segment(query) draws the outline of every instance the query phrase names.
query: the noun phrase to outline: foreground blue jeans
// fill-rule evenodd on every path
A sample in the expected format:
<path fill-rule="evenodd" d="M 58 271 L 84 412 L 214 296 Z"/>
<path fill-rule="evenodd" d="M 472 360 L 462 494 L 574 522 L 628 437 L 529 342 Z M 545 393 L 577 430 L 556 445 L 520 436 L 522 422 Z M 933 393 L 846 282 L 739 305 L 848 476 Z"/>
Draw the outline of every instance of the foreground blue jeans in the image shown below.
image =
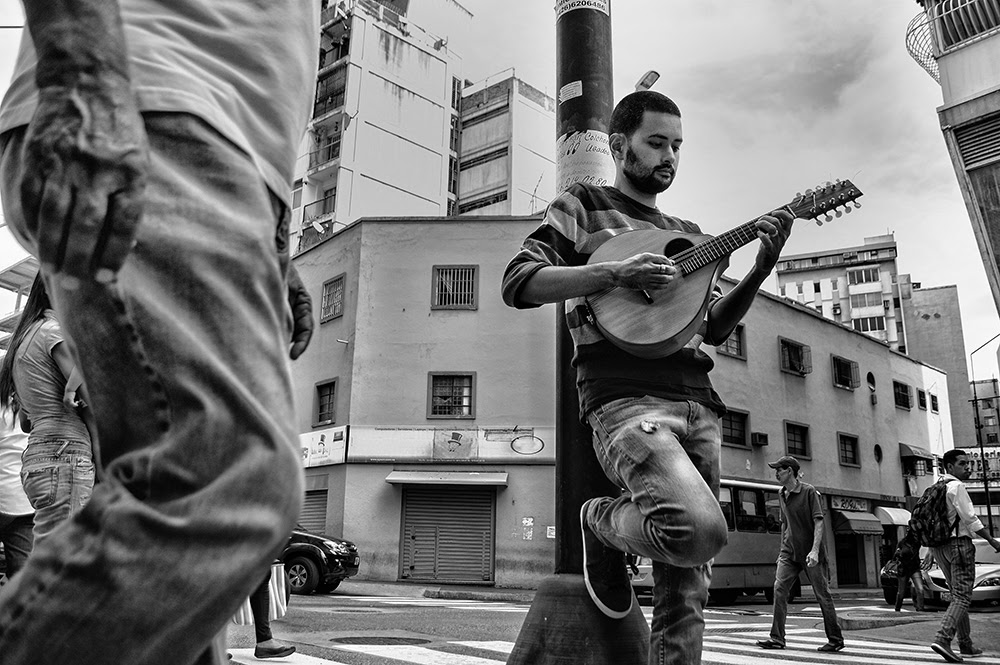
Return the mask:
<path fill-rule="evenodd" d="M 955 537 L 943 546 L 932 548 L 935 560 L 942 571 L 949 586 L 951 599 L 935 639 L 939 643 L 950 644 L 957 633 L 959 645 L 966 647 L 972 646 L 971 629 L 968 612 L 975 578 L 975 545 L 970 537 Z"/>
<path fill-rule="evenodd" d="M 288 353 L 290 311 L 287 302 L 287 210 L 271 196 L 249 157 L 200 120 L 183 114 L 145 114 L 151 150 L 145 209 L 137 244 L 115 283 L 107 286 L 86 283 L 78 291 L 67 291 L 47 275 L 48 291 L 85 379 L 98 430 L 97 456 L 100 479 L 88 504 L 37 546 L 20 574 L 0 591 L 0 651 L 4 665 L 205 665 L 225 663 L 224 647 L 216 637 L 245 598 L 257 587 L 285 543 L 301 509 L 303 482 L 296 442 Z M 21 131 L 0 137 L 0 179 L 7 220 L 27 245 L 17 192 Z"/>
<path fill-rule="evenodd" d="M 90 498 L 95 480 L 95 471 L 90 442 L 55 439 L 30 439 L 22 455 L 21 478 L 25 493 L 35 511 L 34 520 L 34 544 L 38 544 L 60 524 L 82 508 Z"/>
<path fill-rule="evenodd" d="M 815 595 L 823 617 L 825 632 L 829 643 L 836 645 L 844 644 L 844 640 L 829 587 L 829 564 L 824 558 L 814 567 L 810 567 L 779 554 L 774 587 L 773 619 L 770 638 L 784 645 L 786 641 L 785 627 L 789 592 L 802 571 L 806 573 Z"/>
<path fill-rule="evenodd" d="M 726 524 L 718 502 L 720 467 L 720 426 L 717 414 L 695 402 L 674 402 L 652 397 L 618 399 L 596 409 L 588 419 L 594 432 L 594 449 L 607 476 L 626 492 L 621 496 L 590 502 L 587 520 L 594 534 L 607 546 L 653 559 L 654 599 L 649 664 L 700 664 L 704 626 L 703 614 L 711 578 L 710 561 L 727 542 Z"/>

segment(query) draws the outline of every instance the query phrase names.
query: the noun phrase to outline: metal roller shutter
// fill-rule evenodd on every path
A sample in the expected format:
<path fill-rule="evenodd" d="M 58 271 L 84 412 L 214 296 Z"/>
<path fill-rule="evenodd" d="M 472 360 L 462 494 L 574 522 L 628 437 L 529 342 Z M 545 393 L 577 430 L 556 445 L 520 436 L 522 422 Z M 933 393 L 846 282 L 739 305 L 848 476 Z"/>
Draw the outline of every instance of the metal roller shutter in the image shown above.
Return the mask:
<path fill-rule="evenodd" d="M 461 582 L 493 581 L 494 511 L 495 493 L 493 487 L 459 486 L 424 486 L 408 485 L 403 488 L 403 535 L 401 545 L 401 568 L 400 575 L 401 579 Z"/>
<path fill-rule="evenodd" d="M 324 533 L 326 528 L 327 512 L 327 489 L 315 490 L 305 492 L 303 507 L 300 515 L 299 524 L 308 531 L 316 533 Z"/>

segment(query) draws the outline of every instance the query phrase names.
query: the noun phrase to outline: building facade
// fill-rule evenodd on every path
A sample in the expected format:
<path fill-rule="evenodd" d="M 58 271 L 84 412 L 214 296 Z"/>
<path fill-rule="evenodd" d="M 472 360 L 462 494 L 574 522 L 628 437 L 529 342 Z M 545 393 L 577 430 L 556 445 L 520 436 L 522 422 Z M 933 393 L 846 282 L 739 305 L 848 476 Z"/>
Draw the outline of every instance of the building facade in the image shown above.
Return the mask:
<path fill-rule="evenodd" d="M 482 583 L 529 588 L 551 572 L 554 556 L 555 307 L 518 311 L 504 307 L 498 289 L 505 264 L 540 219 L 536 217 L 454 217 L 363 219 L 296 255 L 293 259 L 317 305 L 318 325 L 310 348 L 293 369 L 307 487 L 307 526 L 356 541 L 362 552 L 363 579 Z M 933 479 L 933 458 L 952 446 L 946 373 L 892 350 L 883 343 L 826 319 L 813 309 L 761 291 L 743 323 L 722 348 L 706 350 L 716 361 L 713 381 L 731 409 L 724 420 L 722 472 L 728 478 L 774 483 L 767 462 L 788 453 L 800 457 L 807 479 L 824 494 L 835 585 L 878 587 L 878 568 L 895 545 L 908 516 L 906 509 Z"/>

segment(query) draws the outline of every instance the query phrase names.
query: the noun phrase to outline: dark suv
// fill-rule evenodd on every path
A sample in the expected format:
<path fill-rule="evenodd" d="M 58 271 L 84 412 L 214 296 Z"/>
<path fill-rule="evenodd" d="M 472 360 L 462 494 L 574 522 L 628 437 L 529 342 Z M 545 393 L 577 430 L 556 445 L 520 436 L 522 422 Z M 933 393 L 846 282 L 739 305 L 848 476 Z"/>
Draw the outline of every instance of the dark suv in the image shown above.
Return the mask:
<path fill-rule="evenodd" d="M 297 525 L 279 558 L 284 563 L 291 592 L 297 594 L 309 594 L 315 591 L 329 593 L 336 589 L 342 580 L 357 574 L 360 560 L 357 547 L 352 542 L 320 534 L 312 533 Z"/>

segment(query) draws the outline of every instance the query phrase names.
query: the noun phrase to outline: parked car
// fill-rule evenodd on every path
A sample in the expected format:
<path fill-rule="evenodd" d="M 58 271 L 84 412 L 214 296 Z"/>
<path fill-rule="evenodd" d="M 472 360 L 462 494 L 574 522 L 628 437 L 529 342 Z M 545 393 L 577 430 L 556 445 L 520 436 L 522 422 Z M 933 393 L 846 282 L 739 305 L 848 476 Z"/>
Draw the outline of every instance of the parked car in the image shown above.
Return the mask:
<path fill-rule="evenodd" d="M 342 580 L 358 574 L 360 559 L 357 546 L 352 542 L 326 535 L 309 532 L 301 526 L 297 526 L 279 557 L 285 567 L 291 593 L 306 595 L 314 592 L 329 593 L 336 589 Z"/>
<path fill-rule="evenodd" d="M 975 581 L 971 600 L 974 605 L 1000 606 L 1000 555 L 983 539 L 975 538 L 974 542 L 976 549 Z M 946 604 L 950 602 L 950 594 L 942 570 L 936 564 L 926 571 L 922 571 L 925 601 L 936 604 Z M 895 604 L 897 586 L 896 576 L 887 576 L 884 567 L 879 575 L 886 603 Z M 925 554 L 927 548 L 921 548 L 921 557 Z M 909 591 L 912 593 L 912 584 Z"/>

